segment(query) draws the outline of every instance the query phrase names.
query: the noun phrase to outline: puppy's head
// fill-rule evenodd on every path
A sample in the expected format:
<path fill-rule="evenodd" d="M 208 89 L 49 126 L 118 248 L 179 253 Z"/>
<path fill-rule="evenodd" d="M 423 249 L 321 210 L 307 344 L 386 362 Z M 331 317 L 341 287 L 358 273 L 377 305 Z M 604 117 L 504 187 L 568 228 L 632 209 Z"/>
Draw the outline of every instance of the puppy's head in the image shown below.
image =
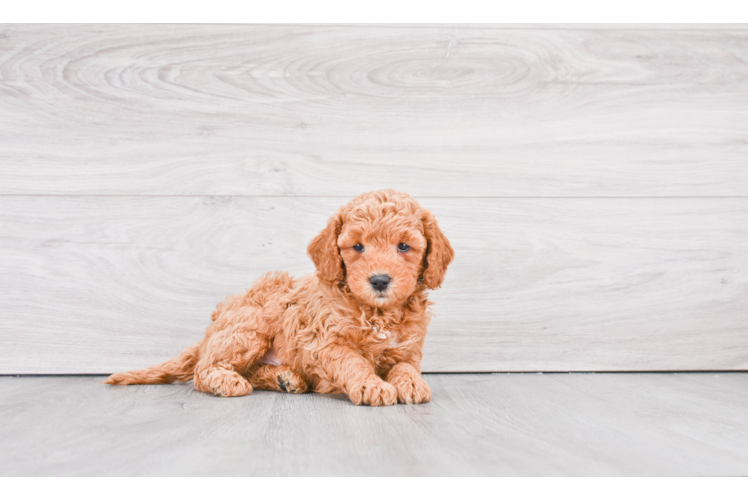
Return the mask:
<path fill-rule="evenodd" d="M 439 228 L 433 215 L 408 195 L 394 190 L 383 190 L 363 194 L 341 208 L 329 221 L 327 227 L 309 244 L 308 253 L 316 265 L 318 278 L 329 285 L 336 286 L 346 283 L 353 294 L 359 301 L 374 307 L 384 308 L 400 305 L 422 285 L 431 289 L 440 288 L 447 268 L 454 255 L 451 245 Z"/>

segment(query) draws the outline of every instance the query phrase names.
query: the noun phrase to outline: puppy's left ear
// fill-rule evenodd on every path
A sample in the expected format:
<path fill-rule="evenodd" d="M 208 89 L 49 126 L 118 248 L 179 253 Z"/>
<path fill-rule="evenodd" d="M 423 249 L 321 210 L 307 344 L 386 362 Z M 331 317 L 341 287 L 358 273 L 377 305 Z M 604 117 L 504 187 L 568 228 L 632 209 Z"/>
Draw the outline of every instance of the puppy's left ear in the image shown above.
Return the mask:
<path fill-rule="evenodd" d="M 314 262 L 319 279 L 331 285 L 336 285 L 344 279 L 344 273 L 343 262 L 337 242 L 338 237 L 341 231 L 343 223 L 341 212 L 340 211 L 330 218 L 325 229 L 311 241 L 307 249 L 308 254 Z"/>
<path fill-rule="evenodd" d="M 424 214 L 422 219 L 424 230 L 424 234 L 427 240 L 427 247 L 423 267 L 423 283 L 430 289 L 436 289 L 440 287 L 443 282 L 447 268 L 454 258 L 454 251 L 445 235 L 441 231 L 433 214 L 429 211 L 424 209 Z"/>

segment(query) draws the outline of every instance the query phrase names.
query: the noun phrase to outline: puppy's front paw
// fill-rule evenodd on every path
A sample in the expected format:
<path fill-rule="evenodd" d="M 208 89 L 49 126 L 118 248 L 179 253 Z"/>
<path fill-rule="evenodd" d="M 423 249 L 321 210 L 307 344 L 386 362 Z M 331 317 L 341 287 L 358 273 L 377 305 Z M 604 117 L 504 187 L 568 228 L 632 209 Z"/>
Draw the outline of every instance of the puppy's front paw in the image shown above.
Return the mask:
<path fill-rule="evenodd" d="M 352 402 L 357 405 L 386 406 L 397 404 L 397 390 L 390 384 L 380 379 L 370 379 L 350 392 L 349 396 Z"/>
<path fill-rule="evenodd" d="M 392 382 L 397 391 L 398 401 L 405 404 L 415 404 L 426 403 L 431 400 L 431 390 L 425 381 L 421 378 L 404 376 L 398 378 Z"/>

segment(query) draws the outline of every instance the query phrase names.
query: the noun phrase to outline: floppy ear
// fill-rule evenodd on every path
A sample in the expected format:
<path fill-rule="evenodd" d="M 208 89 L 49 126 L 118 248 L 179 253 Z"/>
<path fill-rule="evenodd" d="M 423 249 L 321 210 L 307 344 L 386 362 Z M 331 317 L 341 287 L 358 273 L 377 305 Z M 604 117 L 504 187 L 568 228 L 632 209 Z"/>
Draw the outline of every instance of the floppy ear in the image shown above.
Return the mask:
<path fill-rule="evenodd" d="M 447 267 L 454 258 L 454 252 L 448 240 L 439 228 L 435 218 L 431 212 L 424 210 L 423 220 L 424 234 L 427 240 L 427 246 L 425 254 L 423 267 L 424 269 L 422 277 L 424 284 L 430 289 L 436 289 L 440 287 L 444 279 Z"/>
<path fill-rule="evenodd" d="M 332 285 L 336 285 L 344 279 L 344 273 L 343 262 L 337 242 L 342 226 L 342 216 L 339 212 L 330 218 L 325 229 L 311 241 L 306 251 L 313 261 L 316 267 L 319 279 Z"/>

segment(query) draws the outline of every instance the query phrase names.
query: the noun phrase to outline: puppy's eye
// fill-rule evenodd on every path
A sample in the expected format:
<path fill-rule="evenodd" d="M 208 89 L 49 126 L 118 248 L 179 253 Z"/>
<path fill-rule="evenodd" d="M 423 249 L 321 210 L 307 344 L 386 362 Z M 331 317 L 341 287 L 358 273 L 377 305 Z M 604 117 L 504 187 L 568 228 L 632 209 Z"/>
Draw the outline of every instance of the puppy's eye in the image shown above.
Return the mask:
<path fill-rule="evenodd" d="M 404 243 L 399 243 L 398 247 L 398 251 L 401 252 L 407 252 L 410 248 L 410 246 Z"/>
<path fill-rule="evenodd" d="M 364 251 L 364 247 L 362 244 L 358 243 L 352 247 L 356 252 L 362 252 Z"/>

